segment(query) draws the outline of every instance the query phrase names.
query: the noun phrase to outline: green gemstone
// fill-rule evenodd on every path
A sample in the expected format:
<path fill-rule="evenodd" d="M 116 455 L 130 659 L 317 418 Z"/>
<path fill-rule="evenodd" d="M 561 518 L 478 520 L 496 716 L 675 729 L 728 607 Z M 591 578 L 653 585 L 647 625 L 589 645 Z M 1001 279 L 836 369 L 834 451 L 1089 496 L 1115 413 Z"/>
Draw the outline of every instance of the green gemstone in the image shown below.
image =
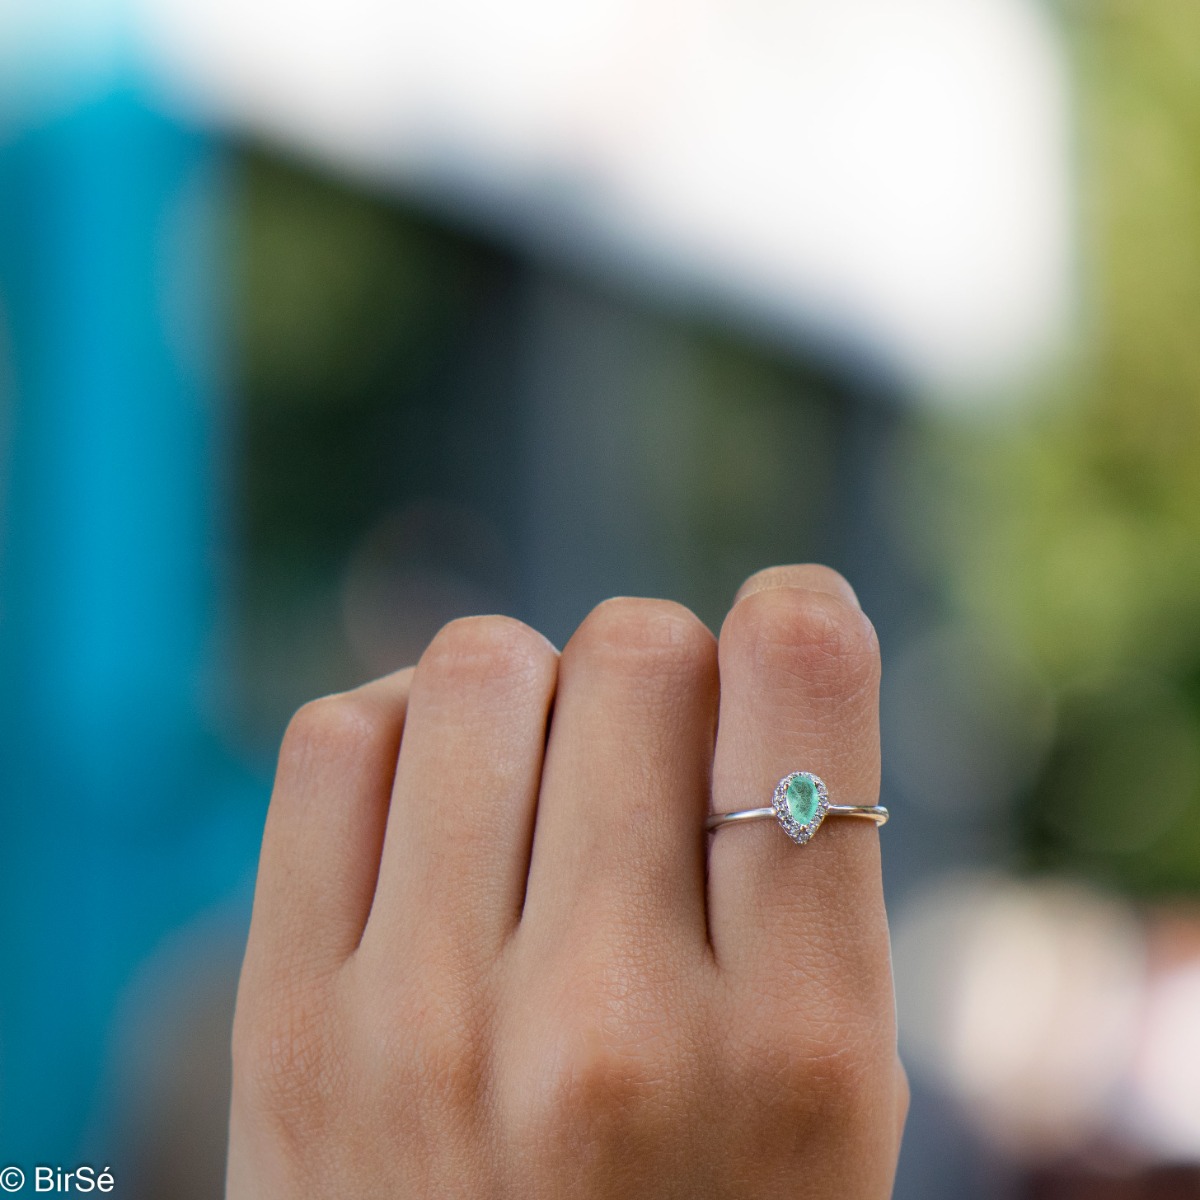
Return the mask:
<path fill-rule="evenodd" d="M 789 814 L 798 825 L 808 825 L 817 815 L 820 803 L 820 796 L 813 778 L 804 775 L 799 775 L 791 780 L 787 787 L 785 796 Z"/>

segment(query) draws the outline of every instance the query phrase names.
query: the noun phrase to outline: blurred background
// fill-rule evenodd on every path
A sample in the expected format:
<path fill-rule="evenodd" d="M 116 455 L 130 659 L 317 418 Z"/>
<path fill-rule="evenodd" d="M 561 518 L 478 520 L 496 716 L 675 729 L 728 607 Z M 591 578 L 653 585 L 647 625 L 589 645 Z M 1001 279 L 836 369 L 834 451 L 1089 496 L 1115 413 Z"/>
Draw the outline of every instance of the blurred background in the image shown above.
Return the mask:
<path fill-rule="evenodd" d="M 3 0 L 0 13 L 0 1162 L 110 1165 L 122 1196 L 188 1200 L 222 1193 L 228 1027 L 274 753 L 287 716 L 304 700 L 411 662 L 443 621 L 474 611 L 507 611 L 562 642 L 594 602 L 617 592 L 677 597 L 716 628 L 742 577 L 768 563 L 823 559 L 847 574 L 879 628 L 884 653 L 885 855 L 904 1053 L 915 1088 L 897 1200 L 1200 1197 L 1200 8 L 1186 0 L 606 0 L 285 5 L 277 0 Z"/>

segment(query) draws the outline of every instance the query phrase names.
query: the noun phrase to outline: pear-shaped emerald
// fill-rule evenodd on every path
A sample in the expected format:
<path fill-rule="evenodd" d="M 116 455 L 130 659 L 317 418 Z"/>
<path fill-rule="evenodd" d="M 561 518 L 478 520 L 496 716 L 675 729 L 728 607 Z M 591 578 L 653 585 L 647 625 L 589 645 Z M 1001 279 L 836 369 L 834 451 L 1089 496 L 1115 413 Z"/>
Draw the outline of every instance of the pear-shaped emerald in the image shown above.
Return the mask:
<path fill-rule="evenodd" d="M 820 803 L 820 796 L 814 779 L 806 774 L 796 774 L 788 784 L 785 797 L 789 814 L 798 825 L 806 826 L 817 816 Z"/>

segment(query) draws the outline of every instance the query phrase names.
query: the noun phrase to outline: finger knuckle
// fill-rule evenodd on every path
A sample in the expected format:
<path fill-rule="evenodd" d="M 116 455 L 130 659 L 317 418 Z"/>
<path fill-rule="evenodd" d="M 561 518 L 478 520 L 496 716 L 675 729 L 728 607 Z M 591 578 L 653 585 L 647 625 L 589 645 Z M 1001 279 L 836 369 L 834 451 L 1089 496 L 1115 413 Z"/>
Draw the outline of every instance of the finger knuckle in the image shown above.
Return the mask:
<path fill-rule="evenodd" d="M 401 1074 L 416 1095 L 420 1095 L 431 1110 L 441 1113 L 467 1113 L 474 1110 L 481 1098 L 485 1076 L 482 1056 L 474 1044 L 455 1039 L 432 1038 L 411 1042 L 400 1058 Z"/>
<path fill-rule="evenodd" d="M 741 597 L 763 590 L 782 587 L 813 587 L 831 594 L 844 596 L 848 599 L 854 596 L 854 592 L 848 581 L 834 569 L 819 563 L 810 563 L 801 565 L 780 565 L 763 568 L 747 578 L 737 593 Z"/>
<path fill-rule="evenodd" d="M 419 1097 L 428 1111 L 444 1114 L 467 1114 L 476 1108 L 485 1092 L 488 1069 L 487 1038 L 470 1015 L 456 1015 L 451 1007 L 430 998 L 418 1002 L 415 997 L 389 1009 L 386 1029 L 374 1030 L 372 1061 L 385 1074 L 380 1088 L 386 1095 L 398 1088 L 404 1098 Z"/>
<path fill-rule="evenodd" d="M 542 681 L 552 669 L 556 655 L 549 643 L 533 629 L 518 620 L 498 615 L 458 618 L 443 626 L 429 645 L 418 664 L 416 675 L 422 684 L 438 683 L 454 688 L 477 686 L 496 682 L 509 686 L 524 682 Z"/>
<path fill-rule="evenodd" d="M 854 1127 L 872 1110 L 879 1074 L 879 1064 L 874 1055 L 849 1042 L 840 1042 L 835 1044 L 816 1047 L 802 1065 L 804 1083 L 811 1101 L 815 1103 L 819 1115 L 844 1127 Z"/>
<path fill-rule="evenodd" d="M 774 588 L 751 594 L 737 604 L 728 617 L 721 641 L 727 652 L 747 657 L 765 677 L 783 682 L 802 681 L 809 694 L 833 699 L 878 684 L 879 654 L 875 629 L 860 609 L 826 593 L 794 588 Z"/>
<path fill-rule="evenodd" d="M 880 1080 L 889 1078 L 888 1058 L 879 1054 L 874 1038 L 855 1036 L 855 1031 L 830 1029 L 815 1033 L 776 1036 L 769 1045 L 758 1045 L 744 1061 L 760 1078 L 771 1081 L 776 1100 L 773 1110 L 787 1120 L 837 1126 L 842 1129 L 857 1129 L 875 1110 Z"/>
<path fill-rule="evenodd" d="M 714 638 L 703 623 L 685 606 L 671 601 L 625 597 L 617 597 L 603 602 L 594 608 L 583 621 L 567 647 L 571 656 L 582 655 L 603 660 L 608 665 L 642 671 L 649 660 L 659 670 L 699 671 L 706 669 L 714 657 Z"/>
<path fill-rule="evenodd" d="M 343 1063 L 325 1018 L 325 1000 L 315 996 L 290 998 L 287 1003 L 273 1005 L 269 1010 L 249 1011 L 240 1004 L 234 1024 L 232 1045 L 233 1085 L 243 1103 L 278 1126 L 300 1134 L 317 1123 L 336 1100 L 344 1078 Z"/>
<path fill-rule="evenodd" d="M 646 1093 L 659 1073 L 648 1058 L 639 1055 L 629 1046 L 591 1044 L 576 1049 L 564 1060 L 557 1080 L 556 1109 L 570 1120 L 575 1120 L 582 1116 L 589 1120 L 625 1112 Z"/>
<path fill-rule="evenodd" d="M 280 754 L 281 767 L 302 770 L 315 761 L 357 756 L 386 733 L 387 724 L 381 711 L 369 703 L 358 692 L 346 692 L 320 698 L 309 702 L 300 708 L 292 718 L 285 733 Z"/>
<path fill-rule="evenodd" d="M 630 1038 L 593 1027 L 579 1029 L 560 1045 L 543 1077 L 543 1086 L 522 1097 L 522 1129 L 532 1140 L 582 1142 L 597 1149 L 619 1145 L 634 1125 L 644 1132 L 656 1113 L 678 1094 L 677 1080 L 682 1073 L 680 1059 L 663 1039 Z"/>

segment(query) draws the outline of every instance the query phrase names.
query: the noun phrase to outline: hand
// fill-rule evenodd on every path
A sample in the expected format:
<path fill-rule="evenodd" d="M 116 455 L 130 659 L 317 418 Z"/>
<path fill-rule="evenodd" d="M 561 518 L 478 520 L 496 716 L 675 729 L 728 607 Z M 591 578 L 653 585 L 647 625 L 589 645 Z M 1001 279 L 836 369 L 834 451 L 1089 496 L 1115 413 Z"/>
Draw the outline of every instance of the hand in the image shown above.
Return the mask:
<path fill-rule="evenodd" d="M 301 709 L 285 736 L 266 832 L 234 1030 L 234 1082 L 228 1186 L 229 1200 L 425 1197 L 658 1200 L 668 1197 L 884 1200 L 890 1193 L 908 1093 L 896 1055 L 888 940 L 875 827 L 867 822 L 831 818 L 803 848 L 766 820 L 704 834 L 706 813 L 768 804 L 775 781 L 791 770 L 812 770 L 827 782 L 833 803 L 875 803 L 879 781 L 877 641 L 848 584 L 827 568 L 804 566 L 763 571 L 744 586 L 717 640 L 686 608 L 657 600 L 611 599 L 589 614 L 560 655 L 530 628 L 500 616 L 459 620 L 442 629 L 416 667 Z"/>

